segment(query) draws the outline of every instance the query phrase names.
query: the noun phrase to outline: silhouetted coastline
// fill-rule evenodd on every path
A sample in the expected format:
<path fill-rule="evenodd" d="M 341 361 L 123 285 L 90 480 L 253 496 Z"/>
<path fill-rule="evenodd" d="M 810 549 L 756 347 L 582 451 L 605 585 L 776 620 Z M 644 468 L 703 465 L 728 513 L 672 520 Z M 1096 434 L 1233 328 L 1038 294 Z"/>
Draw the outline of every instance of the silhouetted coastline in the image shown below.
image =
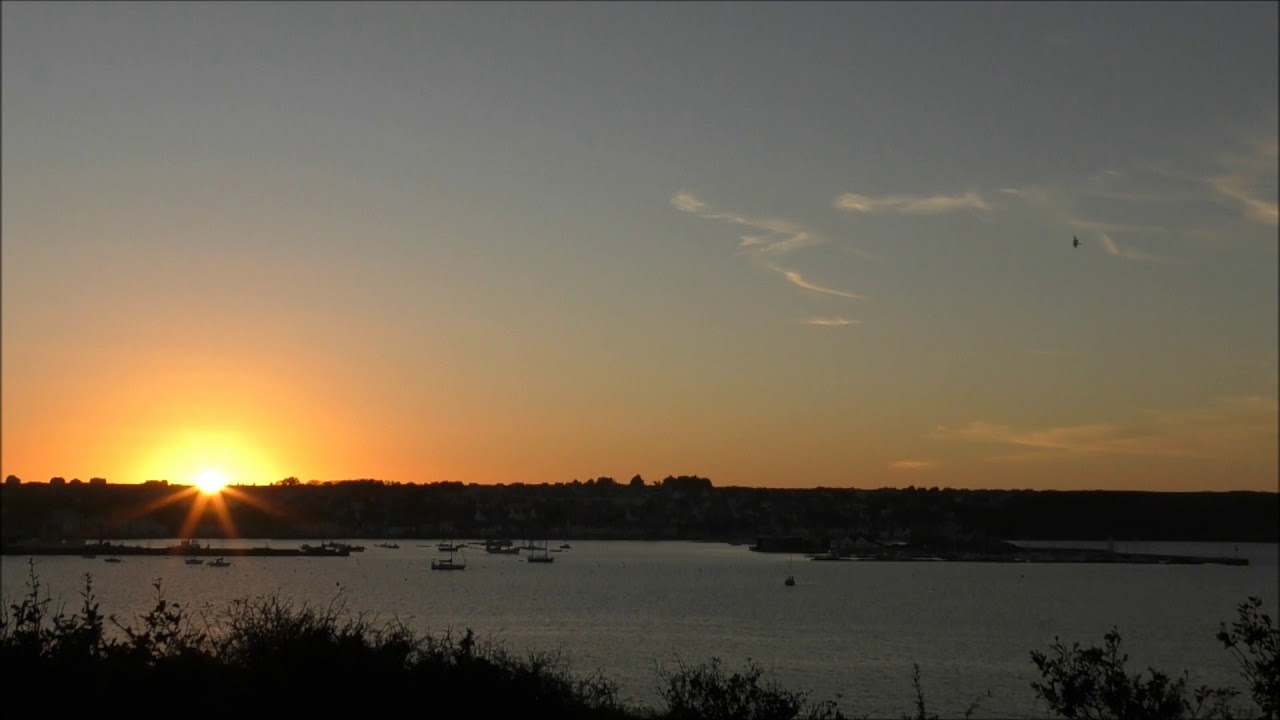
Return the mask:
<path fill-rule="evenodd" d="M 130 539 L 251 537 L 290 540 L 366 538 L 504 538 L 711 541 L 763 547 L 790 538 L 789 552 L 823 553 L 835 549 L 844 554 L 871 546 L 882 556 L 903 547 L 940 556 L 963 552 L 1008 555 L 1010 540 L 1276 542 L 1280 495 L 1273 492 L 1176 493 L 1109 491 L 964 490 L 931 488 L 881 489 L 774 489 L 712 486 L 710 479 L 683 475 L 650 484 L 637 477 L 625 484 L 606 478 L 542 485 L 413 484 L 368 480 L 305 483 L 290 479 L 272 485 L 231 487 L 222 497 L 230 526 L 213 510 L 191 518 L 195 495 L 186 487 L 159 481 L 140 484 L 12 482 L 0 486 L 0 513 L 4 544 Z"/>

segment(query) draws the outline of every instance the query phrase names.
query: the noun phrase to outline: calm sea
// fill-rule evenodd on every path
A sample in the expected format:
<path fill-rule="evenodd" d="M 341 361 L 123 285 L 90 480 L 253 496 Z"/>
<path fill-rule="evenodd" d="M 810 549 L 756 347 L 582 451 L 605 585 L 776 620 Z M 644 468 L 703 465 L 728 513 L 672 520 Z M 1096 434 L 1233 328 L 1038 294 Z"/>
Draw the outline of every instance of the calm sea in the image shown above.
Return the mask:
<path fill-rule="evenodd" d="M 675 542 L 574 542 L 550 564 L 528 563 L 523 556 L 488 555 L 480 549 L 467 551 L 465 572 L 432 572 L 437 540 L 399 541 L 400 549 L 379 548 L 373 540 L 348 540 L 368 548 L 347 558 L 233 558 L 231 567 L 186 566 L 181 559 L 127 557 L 118 565 L 77 557 L 35 557 L 36 574 L 51 597 L 66 613 L 78 612 L 85 573 L 90 574 L 101 610 L 130 622 L 153 605 L 157 580 L 169 600 L 218 610 L 234 599 L 275 594 L 299 604 L 327 605 L 339 597 L 349 611 L 404 621 L 419 631 L 437 635 L 469 628 L 513 652 L 558 651 L 576 674 L 599 671 L 616 682 L 627 701 L 657 707 L 660 671 L 717 657 L 732 671 L 751 658 L 787 689 L 810 691 L 813 699 L 835 699 L 850 713 L 897 718 L 913 712 L 912 665 L 918 663 L 929 712 L 956 717 L 977 697 L 988 692 L 975 717 L 1047 717 L 1029 685 L 1038 678 L 1028 653 L 1047 649 L 1055 637 L 1097 646 L 1112 625 L 1120 630 L 1133 672 L 1152 666 L 1170 672 L 1189 671 L 1191 684 L 1242 685 L 1233 659 L 1213 638 L 1221 622 L 1235 619 L 1236 606 L 1250 595 L 1261 596 L 1273 618 L 1279 616 L 1277 546 L 1252 544 L 1117 543 L 1118 551 L 1248 557 L 1249 566 L 959 563 L 813 562 L 798 556 L 752 553 L 745 546 Z M 5 608 L 25 593 L 29 557 L 4 556 L 0 567 Z M 239 540 L 235 545 L 297 547 L 302 541 Z M 783 586 L 787 573 L 796 575 L 796 587 Z M 148 541 L 160 547 L 175 541 Z"/>

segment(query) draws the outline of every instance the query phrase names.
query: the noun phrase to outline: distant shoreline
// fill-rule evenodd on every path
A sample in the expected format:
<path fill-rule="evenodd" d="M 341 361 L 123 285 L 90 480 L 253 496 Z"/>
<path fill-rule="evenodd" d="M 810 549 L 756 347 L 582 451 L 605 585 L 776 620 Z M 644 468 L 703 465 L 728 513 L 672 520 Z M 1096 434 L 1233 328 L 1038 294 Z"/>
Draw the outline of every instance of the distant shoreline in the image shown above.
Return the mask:
<path fill-rule="evenodd" d="M 624 484 L 605 479 L 565 485 L 475 486 L 458 484 L 398 485 L 369 481 L 241 487 L 222 495 L 224 512 L 214 513 L 187 489 L 161 484 L 54 485 L 38 483 L 0 484 L 0 518 L 4 543 L 66 540 L 260 537 L 302 543 L 317 538 L 376 538 L 386 540 L 439 537 L 705 541 L 747 544 L 766 537 L 802 539 L 808 552 L 849 551 L 843 545 L 863 538 L 881 544 L 905 542 L 936 552 L 989 549 L 982 545 L 1000 538 L 1097 541 L 1277 542 L 1280 494 L 1248 492 L 1190 493 L 1002 491 L 975 491 L 934 488 L 776 490 L 713 486 L 709 479 L 680 476 L 652 484 Z"/>
<path fill-rule="evenodd" d="M 352 552 L 348 548 L 327 546 L 303 546 L 295 548 L 201 546 L 194 544 L 182 544 L 174 546 L 152 547 L 109 542 L 79 543 L 7 543 L 0 546 L 0 556 L 66 556 L 79 555 L 93 557 L 100 556 L 207 557 L 346 557 Z"/>
<path fill-rule="evenodd" d="M 967 548 L 945 551 L 903 544 L 848 552 L 832 550 L 817 553 L 789 548 L 784 545 L 770 547 L 750 546 L 749 551 L 770 554 L 803 554 L 807 560 L 815 562 L 922 562 L 1119 564 L 1216 565 L 1245 566 L 1250 564 L 1248 558 L 1120 552 L 1111 550 L 1069 547 L 1023 547 L 999 541 L 992 549 Z M 61 543 L 7 543 L 0 546 L 0 556 L 69 556 L 232 557 L 349 557 L 350 548 L 326 543 L 319 546 L 304 545 L 295 548 L 202 546 L 195 543 L 155 547 L 106 542 L 82 543 L 65 542 Z"/>

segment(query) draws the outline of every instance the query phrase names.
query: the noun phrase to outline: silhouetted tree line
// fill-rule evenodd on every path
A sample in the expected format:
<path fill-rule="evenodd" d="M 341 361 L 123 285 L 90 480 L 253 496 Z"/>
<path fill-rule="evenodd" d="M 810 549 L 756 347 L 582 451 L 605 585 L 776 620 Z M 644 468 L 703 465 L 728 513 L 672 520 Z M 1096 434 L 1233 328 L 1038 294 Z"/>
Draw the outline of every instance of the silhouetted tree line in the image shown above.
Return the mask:
<path fill-rule="evenodd" d="M 773 489 L 713 486 L 710 479 L 693 475 L 670 476 L 650 484 L 638 475 L 625 484 L 608 477 L 553 484 L 476 485 L 457 482 L 417 484 L 365 479 L 330 482 L 302 482 L 292 476 L 270 486 L 237 486 L 222 495 L 235 528 L 224 528 L 215 512 L 205 512 L 187 535 L 218 538 L 231 531 L 241 537 L 306 538 L 485 537 L 531 538 L 674 539 L 752 542 L 761 537 L 842 538 L 864 537 L 929 543 L 999 539 L 1277 542 L 1280 494 L 1259 492 L 1187 493 L 1092 491 L 967 490 L 931 488 L 837 489 Z M 0 486 L 0 518 L 5 540 L 75 538 L 178 537 L 189 520 L 197 496 L 186 487 L 156 481 L 140 484 L 7 483 Z"/>

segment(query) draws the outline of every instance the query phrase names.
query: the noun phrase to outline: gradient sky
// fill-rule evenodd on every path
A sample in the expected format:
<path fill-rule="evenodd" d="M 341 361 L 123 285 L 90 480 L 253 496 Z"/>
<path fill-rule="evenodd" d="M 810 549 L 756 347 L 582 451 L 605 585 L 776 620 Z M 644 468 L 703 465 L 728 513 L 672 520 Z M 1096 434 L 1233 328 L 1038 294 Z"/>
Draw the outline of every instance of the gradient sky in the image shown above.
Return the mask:
<path fill-rule="evenodd" d="M 40 482 L 52 476 L 185 482 L 211 467 L 238 483 L 373 478 L 399 482 L 541 482 L 699 474 L 722 486 L 1276 490 L 1278 474 L 1277 3 L 1020 3 L 80 3 L 3 3 L 3 370 L 1 472 Z"/>

